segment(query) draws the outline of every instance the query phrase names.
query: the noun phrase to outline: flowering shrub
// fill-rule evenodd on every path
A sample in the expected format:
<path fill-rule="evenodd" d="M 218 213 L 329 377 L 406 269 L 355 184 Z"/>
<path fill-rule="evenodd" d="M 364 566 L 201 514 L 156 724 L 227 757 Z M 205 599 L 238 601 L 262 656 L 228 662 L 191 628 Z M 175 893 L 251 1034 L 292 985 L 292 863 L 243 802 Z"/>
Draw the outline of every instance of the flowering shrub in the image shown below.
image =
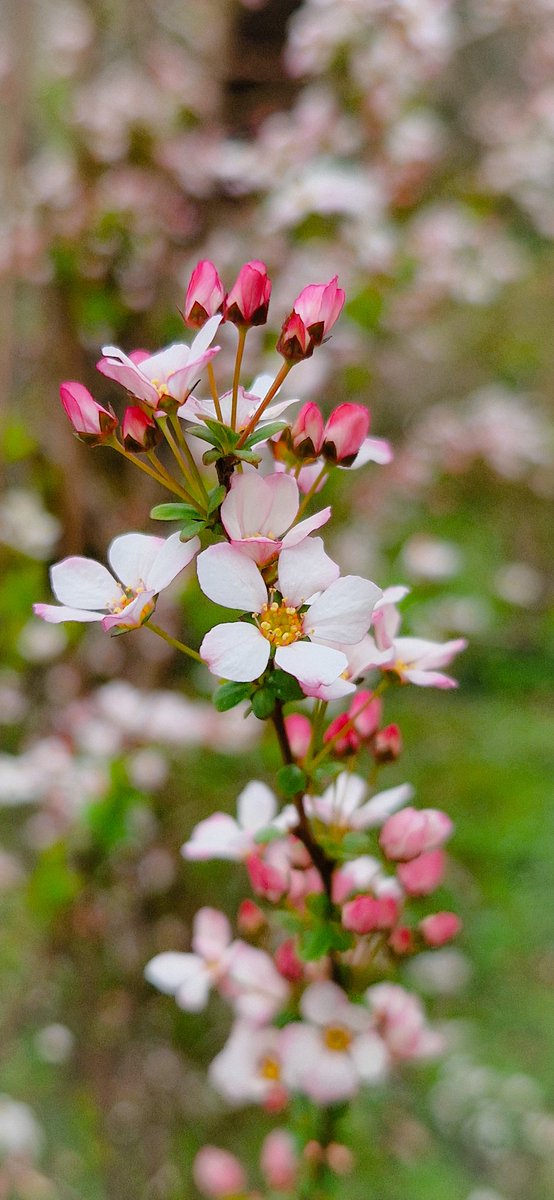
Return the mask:
<path fill-rule="evenodd" d="M 444 811 L 412 807 L 413 790 L 408 783 L 381 789 L 379 773 L 402 753 L 399 727 L 383 724 L 383 695 L 396 684 L 451 688 L 456 682 L 442 671 L 466 644 L 461 638 L 443 644 L 398 634 L 404 587 L 386 589 L 358 575 L 343 575 L 317 534 L 331 516 L 330 506 L 310 514 L 311 502 L 334 471 L 390 458 L 389 445 L 368 438 L 369 414 L 360 404 L 341 403 L 326 420 L 316 403 L 307 403 L 292 420 L 284 415 L 295 402 L 278 396 L 294 364 L 311 357 L 336 324 L 346 297 L 335 279 L 303 288 L 284 320 L 276 348 L 283 361 L 273 376 L 259 377 L 246 391 L 240 377 L 248 330 L 266 322 L 272 285 L 263 262 L 248 262 L 227 294 L 213 264 L 203 260 L 193 272 L 184 303 L 185 322 L 198 331 L 191 346 L 181 341 L 153 355 L 105 347 L 97 369 L 125 389 L 132 401 L 120 420 L 76 382 L 61 385 L 62 403 L 78 439 L 117 450 L 174 497 L 153 507 L 152 518 L 180 526 L 165 539 L 134 532 L 115 537 L 107 553 L 111 569 L 80 555 L 66 558 L 50 571 L 57 605 L 37 603 L 34 612 L 46 622 L 98 622 L 113 636 L 145 627 L 212 673 L 219 682 L 213 702 L 220 713 L 245 703 L 257 719 L 272 725 L 282 757 L 273 792 L 263 781 L 251 780 L 238 797 L 237 819 L 217 811 L 190 830 L 182 852 L 188 860 L 228 859 L 243 863 L 256 901 L 245 900 L 237 915 L 238 937 L 225 913 L 206 905 L 195 916 L 191 951 L 158 953 L 145 967 L 147 980 L 189 1013 L 203 1010 L 213 987 L 229 1005 L 235 1019 L 228 1041 L 209 1067 L 210 1082 L 232 1105 L 259 1103 L 289 1123 L 265 1141 L 260 1163 L 268 1188 L 291 1194 L 327 1195 L 329 1180 L 351 1168 L 350 1150 L 336 1140 L 333 1123 L 341 1105 L 364 1088 L 381 1086 L 403 1063 L 435 1057 L 443 1048 L 442 1034 L 429 1025 L 419 1001 L 395 979 L 403 959 L 452 940 L 461 926 L 456 914 L 435 910 L 431 897 L 446 873 L 445 845 L 453 826 Z M 213 623 L 196 650 L 152 621 L 159 593 L 195 562 L 199 588 L 211 602 L 233 611 L 235 619 Z M 195 1183 L 206 1197 L 250 1195 L 245 1174 L 236 1157 L 206 1145 L 195 1161 Z M 217 381 L 215 339 L 224 323 L 236 325 L 238 342 L 231 388 L 222 393 Z M 347 700 L 347 711 L 328 716 L 328 705 Z M 204 377 L 209 400 L 194 395 Z"/>

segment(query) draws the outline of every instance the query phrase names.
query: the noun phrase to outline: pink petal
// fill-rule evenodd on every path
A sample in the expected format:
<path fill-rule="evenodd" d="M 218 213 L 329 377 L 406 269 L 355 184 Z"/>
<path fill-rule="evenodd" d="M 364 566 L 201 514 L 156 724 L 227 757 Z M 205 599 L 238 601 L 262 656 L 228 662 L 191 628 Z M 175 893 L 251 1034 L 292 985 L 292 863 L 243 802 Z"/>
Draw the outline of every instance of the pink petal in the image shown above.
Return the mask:
<path fill-rule="evenodd" d="M 299 545 L 282 551 L 279 560 L 278 580 L 281 593 L 293 606 L 299 606 L 316 593 L 326 588 L 339 577 L 339 567 L 324 551 L 322 538 L 309 538 Z"/>
<path fill-rule="evenodd" d="M 97 622 L 102 621 L 104 616 L 103 612 L 96 612 L 65 606 L 51 605 L 38 603 L 33 605 L 33 611 L 37 617 L 54 624 L 73 621 L 84 622 Z"/>
<path fill-rule="evenodd" d="M 300 1004 L 301 1011 L 304 1018 L 322 1026 L 339 1022 L 343 1019 L 343 1010 L 348 1003 L 347 998 L 341 987 L 329 979 L 323 982 L 311 984 L 303 994 Z"/>
<path fill-rule="evenodd" d="M 116 627 L 120 627 L 122 630 L 139 628 L 152 613 L 155 606 L 155 593 L 143 591 L 135 599 L 118 613 L 109 614 L 103 617 L 102 624 L 103 629 L 107 632 Z"/>
<path fill-rule="evenodd" d="M 267 588 L 255 564 L 247 557 L 224 542 L 208 548 L 199 555 L 197 562 L 198 579 L 203 592 L 213 601 L 226 607 L 253 613 L 260 612 L 267 599 Z"/>
<path fill-rule="evenodd" d="M 347 644 L 358 643 L 367 632 L 374 605 L 381 595 L 381 589 L 368 580 L 355 576 L 347 576 L 338 579 L 329 586 L 323 594 L 315 600 L 304 617 L 304 628 L 306 633 L 319 639 Z"/>
<path fill-rule="evenodd" d="M 235 475 L 231 488 L 221 507 L 222 520 L 229 537 L 234 540 L 262 534 L 268 537 L 269 529 L 267 523 L 272 505 L 272 494 L 264 478 L 256 472 L 248 472 L 241 475 Z M 276 526 L 271 526 L 273 531 L 269 536 L 275 538 L 280 531 Z"/>
<path fill-rule="evenodd" d="M 374 462 L 381 465 L 387 465 L 393 461 L 394 455 L 392 448 L 389 442 L 384 439 L 369 437 L 364 440 L 356 457 L 349 467 L 340 468 L 348 470 L 357 469 L 365 465 L 370 462 Z"/>
<path fill-rule="evenodd" d="M 347 667 L 347 660 L 345 655 L 338 651 L 328 647 L 308 642 L 299 641 L 288 646 L 278 648 L 275 657 L 276 664 L 282 669 L 295 676 L 301 684 L 313 688 L 334 683 Z"/>
<path fill-rule="evenodd" d="M 269 657 L 270 645 L 256 627 L 244 623 L 233 622 L 226 624 L 220 624 L 212 628 L 205 637 L 200 648 L 200 653 L 212 673 L 220 678 L 240 682 L 249 682 L 258 678 L 266 668 Z"/>
<path fill-rule="evenodd" d="M 271 496 L 271 507 L 270 512 L 271 530 L 280 535 L 287 530 L 294 520 L 297 514 L 299 505 L 299 490 L 296 481 L 292 476 L 281 473 L 275 473 L 265 477 L 265 483 Z"/>
<path fill-rule="evenodd" d="M 77 556 L 67 558 L 51 567 L 50 575 L 53 592 L 61 604 L 80 609 L 106 609 L 116 596 L 118 592 L 117 583 L 106 567 L 92 559 Z"/>
<path fill-rule="evenodd" d="M 103 357 L 97 364 L 97 369 L 105 376 L 119 383 L 124 387 L 135 397 L 143 400 L 153 407 L 157 407 L 159 400 L 158 392 L 132 360 L 116 347 L 103 347 Z"/>
<path fill-rule="evenodd" d="M 217 961 L 226 950 L 231 942 L 231 928 L 227 917 L 220 910 L 206 906 L 198 910 L 194 919 L 192 945 L 195 952 L 210 962 Z"/>
<path fill-rule="evenodd" d="M 290 530 L 283 539 L 283 548 L 289 548 L 298 544 L 307 536 L 315 530 L 321 528 L 329 519 L 331 515 L 331 507 L 329 506 L 324 509 L 300 522 Z"/>
<path fill-rule="evenodd" d="M 402 678 L 418 686 L 429 687 L 437 687 L 441 689 L 452 689 L 458 687 L 457 681 L 450 677 L 441 673 L 432 671 L 411 669 L 413 670 L 402 670 Z"/>

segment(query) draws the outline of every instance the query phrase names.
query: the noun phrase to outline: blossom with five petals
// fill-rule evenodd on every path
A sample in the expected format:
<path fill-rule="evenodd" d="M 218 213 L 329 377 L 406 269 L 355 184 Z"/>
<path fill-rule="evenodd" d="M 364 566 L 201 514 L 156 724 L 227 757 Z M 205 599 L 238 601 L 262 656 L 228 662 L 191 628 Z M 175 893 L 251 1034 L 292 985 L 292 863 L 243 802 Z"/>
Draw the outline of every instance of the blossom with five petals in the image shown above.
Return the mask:
<path fill-rule="evenodd" d="M 282 1070 L 280 1044 L 281 1032 L 272 1026 L 254 1028 L 240 1019 L 235 1024 L 224 1047 L 212 1061 L 209 1070 L 209 1078 L 214 1087 L 232 1104 L 264 1103 L 279 1088 L 283 1086 L 281 1080 Z"/>
<path fill-rule="evenodd" d="M 208 548 L 198 558 L 197 568 L 200 585 L 205 594 L 216 603 L 252 614 L 255 623 L 237 622 L 215 625 L 205 637 L 199 650 L 214 675 L 234 681 L 253 681 L 264 673 L 274 647 L 276 665 L 296 677 L 302 685 L 317 687 L 337 680 L 347 665 L 346 655 L 326 644 L 332 641 L 354 643 L 360 640 L 368 626 L 373 606 L 381 591 L 374 583 L 357 576 L 339 577 L 339 567 L 325 554 L 321 538 L 308 538 L 298 546 L 283 550 L 279 556 L 277 588 L 269 590 L 259 570 L 251 559 L 227 543 L 221 543 Z"/>
<path fill-rule="evenodd" d="M 133 396 L 147 404 L 150 408 L 161 411 L 169 405 L 183 404 L 203 368 L 218 351 L 220 347 L 210 347 L 221 321 L 221 316 L 217 315 L 210 318 L 197 335 L 190 346 L 185 343 L 175 343 L 150 357 L 129 356 L 115 346 L 103 346 L 103 355 L 96 367 L 101 373 L 123 385 Z"/>
<path fill-rule="evenodd" d="M 309 795 L 305 797 L 305 807 L 308 815 L 339 831 L 354 830 L 358 831 L 378 827 L 393 813 L 411 799 L 414 793 L 412 785 L 407 783 L 382 791 L 367 800 L 368 784 L 359 776 L 349 772 L 342 772 L 324 792 L 321 796 Z"/>
<path fill-rule="evenodd" d="M 285 834 L 298 820 L 296 809 L 292 805 L 286 806 L 277 817 L 277 801 L 272 791 L 261 781 L 251 781 L 240 794 L 237 801 L 237 820 L 227 813 L 215 812 L 195 826 L 189 839 L 182 847 L 181 852 L 187 860 L 202 861 L 216 858 L 239 861 L 257 849 L 256 834 L 269 827 Z"/>
<path fill-rule="evenodd" d="M 253 471 L 239 475 L 234 474 L 230 490 L 221 507 L 221 518 L 231 544 L 263 567 L 283 549 L 299 544 L 311 533 L 326 523 L 331 514 L 330 506 L 293 526 L 300 503 L 298 484 L 291 476 L 277 473 L 264 477 Z"/>
<path fill-rule="evenodd" d="M 196 537 L 185 543 L 180 541 L 178 532 L 166 539 L 135 532 L 122 535 L 113 540 L 108 551 L 108 559 L 114 575 L 104 565 L 85 557 L 69 557 L 54 565 L 50 570 L 51 586 L 60 605 L 37 604 L 33 606 L 35 614 L 50 623 L 75 621 L 82 622 L 101 622 L 106 631 L 116 627 L 121 631 L 137 628 L 152 615 L 159 592 L 168 586 L 193 559 L 200 548 L 200 540 Z"/>
<path fill-rule="evenodd" d="M 219 397 L 219 413 L 212 398 L 200 399 L 191 394 L 178 412 L 179 417 L 188 421 L 221 420 L 227 426 L 231 425 L 233 392 L 229 390 Z M 240 432 L 247 427 L 274 381 L 270 374 L 259 374 L 247 390 L 239 385 L 237 397 L 236 431 Z M 259 441 L 264 441 L 264 430 L 272 424 L 288 408 L 293 404 L 298 403 L 298 399 L 292 397 L 278 401 L 268 406 L 256 428 L 260 436 Z"/>
<path fill-rule="evenodd" d="M 218 984 L 228 969 L 233 950 L 229 920 L 223 913 L 210 907 L 203 907 L 196 913 L 193 924 L 192 951 L 188 953 L 168 951 L 156 955 L 145 967 L 145 978 L 161 991 L 174 996 L 178 1005 L 187 1011 L 201 1011 L 206 1005 L 211 987 Z"/>

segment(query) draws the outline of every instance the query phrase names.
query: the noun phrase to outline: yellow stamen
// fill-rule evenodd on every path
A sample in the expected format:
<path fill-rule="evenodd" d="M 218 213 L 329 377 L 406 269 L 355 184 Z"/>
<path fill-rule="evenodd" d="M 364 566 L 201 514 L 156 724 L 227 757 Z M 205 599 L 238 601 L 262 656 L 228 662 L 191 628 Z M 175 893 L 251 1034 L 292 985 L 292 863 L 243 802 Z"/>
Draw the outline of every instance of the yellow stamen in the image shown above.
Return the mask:
<path fill-rule="evenodd" d="M 286 597 L 280 604 L 275 601 L 269 604 L 264 605 L 259 615 L 258 624 L 260 631 L 269 642 L 277 646 L 284 646 L 292 644 L 304 636 L 303 623 L 302 617 L 298 612 L 296 608 L 287 604 Z"/>
<path fill-rule="evenodd" d="M 344 1053 L 350 1047 L 352 1040 L 352 1035 L 349 1030 L 339 1026 L 331 1026 L 326 1028 L 324 1035 L 324 1041 L 327 1048 L 332 1051 Z"/>

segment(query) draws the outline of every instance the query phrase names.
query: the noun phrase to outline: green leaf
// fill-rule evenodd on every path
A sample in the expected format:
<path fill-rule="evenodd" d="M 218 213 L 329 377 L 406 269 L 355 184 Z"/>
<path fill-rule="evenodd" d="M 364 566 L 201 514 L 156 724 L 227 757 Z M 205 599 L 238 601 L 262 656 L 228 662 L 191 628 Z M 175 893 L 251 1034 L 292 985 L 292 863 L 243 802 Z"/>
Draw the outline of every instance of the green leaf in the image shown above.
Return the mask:
<path fill-rule="evenodd" d="M 207 427 L 213 435 L 218 440 L 218 444 L 225 445 L 232 449 L 236 444 L 240 437 L 240 433 L 231 429 L 230 427 L 212 418 L 205 417 L 205 423 Z"/>
<path fill-rule="evenodd" d="M 266 685 L 282 702 L 284 702 L 304 699 L 304 694 L 296 678 L 290 674 L 277 668 L 267 676 Z"/>
<path fill-rule="evenodd" d="M 180 533 L 180 541 L 185 542 L 189 540 L 193 537 L 199 534 L 201 530 L 205 528 L 205 522 L 201 519 L 191 519 L 182 526 Z"/>
<path fill-rule="evenodd" d="M 275 695 L 267 688 L 263 687 L 253 693 L 251 700 L 252 710 L 257 719 L 264 720 L 270 717 L 274 710 L 275 706 Z"/>
<path fill-rule="evenodd" d="M 208 513 L 214 512 L 222 503 L 226 496 L 226 489 L 224 485 L 220 485 L 210 492 L 208 498 Z"/>
<path fill-rule="evenodd" d="M 152 508 L 150 515 L 151 519 L 166 521 L 175 521 L 201 519 L 198 510 L 191 505 L 186 503 L 176 503 L 170 502 L 159 504 Z"/>
<path fill-rule="evenodd" d="M 354 855 L 365 854 L 373 848 L 372 842 L 368 835 L 364 833 L 355 831 L 350 831 L 344 837 L 342 843 L 342 847 L 345 852 Z"/>
<path fill-rule="evenodd" d="M 300 792 L 304 791 L 308 781 L 306 773 L 296 764 L 287 764 L 278 771 L 276 778 L 277 785 L 282 794 L 288 797 L 293 796 Z"/>
<path fill-rule="evenodd" d="M 38 863 L 28 883 L 27 898 L 29 906 L 39 919 L 49 922 L 59 910 L 71 904 L 82 889 L 83 883 L 81 878 L 68 861 L 67 847 L 61 841 L 51 846 L 42 853 Z"/>
<path fill-rule="evenodd" d="M 236 450 L 236 458 L 254 465 L 258 465 L 261 461 L 261 457 L 250 450 L 241 450 Z"/>
<path fill-rule="evenodd" d="M 332 940 L 330 930 L 327 926 L 321 925 L 316 928 L 305 931 L 300 936 L 298 948 L 298 955 L 304 961 L 316 961 L 328 954 L 332 946 Z"/>
<path fill-rule="evenodd" d="M 207 442 L 213 446 L 219 448 L 219 439 L 206 429 L 204 425 L 193 425 L 187 427 L 187 433 L 190 435 Z"/>
<path fill-rule="evenodd" d="M 252 687 L 251 683 L 242 683 L 230 681 L 225 683 L 218 688 L 213 697 L 213 702 L 216 709 L 220 712 L 228 711 L 251 695 Z"/>
<path fill-rule="evenodd" d="M 310 913 L 317 917 L 322 918 L 327 917 L 330 912 L 330 904 L 327 896 L 323 893 L 315 893 L 306 897 L 305 902 L 306 907 Z"/>
<path fill-rule="evenodd" d="M 211 465 L 221 459 L 224 455 L 219 447 L 205 452 L 202 457 L 202 461 L 204 465 Z M 204 440 L 211 440 L 208 438 Z"/>
<path fill-rule="evenodd" d="M 279 839 L 283 838 L 283 831 L 273 826 L 266 826 L 257 832 L 254 837 L 254 841 L 256 844 L 265 845 Z"/>
<path fill-rule="evenodd" d="M 261 428 L 254 431 L 244 442 L 244 447 L 249 449 L 261 442 L 267 440 L 287 427 L 287 422 L 283 420 L 279 420 L 268 424 Z"/>

